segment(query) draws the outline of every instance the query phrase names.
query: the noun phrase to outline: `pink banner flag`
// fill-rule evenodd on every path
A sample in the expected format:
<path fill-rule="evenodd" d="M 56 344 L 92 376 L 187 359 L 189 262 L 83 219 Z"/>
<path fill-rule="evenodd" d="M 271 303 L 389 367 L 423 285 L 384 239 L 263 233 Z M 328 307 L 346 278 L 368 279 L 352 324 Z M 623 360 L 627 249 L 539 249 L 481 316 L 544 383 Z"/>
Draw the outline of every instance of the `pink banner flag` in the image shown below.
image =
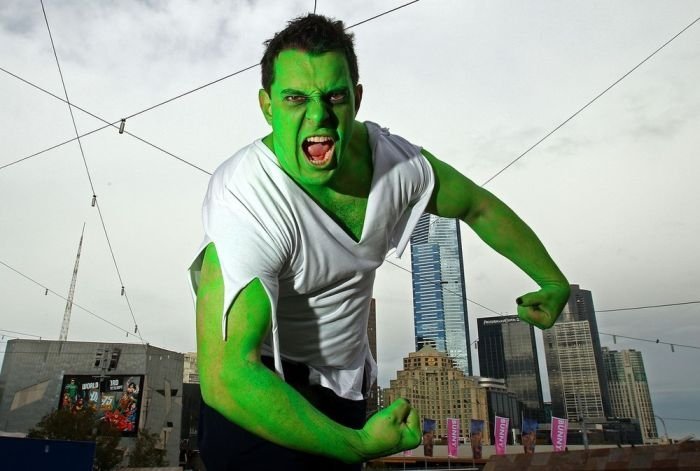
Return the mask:
<path fill-rule="evenodd" d="M 561 452 L 566 450 L 567 443 L 567 439 L 568 423 L 567 419 L 552 417 L 551 426 L 551 439 L 553 447 L 553 452 Z"/>
<path fill-rule="evenodd" d="M 459 439 L 459 429 L 460 431 L 459 419 L 453 418 L 447 418 L 447 436 L 448 456 L 453 457 L 458 457 Z"/>
<path fill-rule="evenodd" d="M 495 450 L 497 455 L 505 455 L 506 449 L 508 434 L 509 418 L 507 418 L 496 416 L 495 419 L 494 435 L 495 439 Z"/>

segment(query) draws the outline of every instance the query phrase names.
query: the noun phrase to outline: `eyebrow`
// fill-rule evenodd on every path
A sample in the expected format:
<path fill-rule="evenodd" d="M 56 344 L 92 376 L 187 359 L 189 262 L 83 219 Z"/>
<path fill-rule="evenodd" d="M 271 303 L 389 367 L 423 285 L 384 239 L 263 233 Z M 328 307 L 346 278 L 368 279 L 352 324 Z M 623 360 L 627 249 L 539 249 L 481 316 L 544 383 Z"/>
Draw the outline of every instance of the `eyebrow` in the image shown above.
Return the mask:
<path fill-rule="evenodd" d="M 307 92 L 295 89 L 289 88 L 281 91 L 280 93 L 283 95 L 293 95 L 308 96 Z M 334 88 L 324 93 L 323 96 L 336 93 L 349 93 L 349 87 L 343 86 Z"/>
<path fill-rule="evenodd" d="M 280 92 L 283 95 L 306 95 L 306 92 L 300 91 L 302 90 L 290 89 L 285 89 Z"/>

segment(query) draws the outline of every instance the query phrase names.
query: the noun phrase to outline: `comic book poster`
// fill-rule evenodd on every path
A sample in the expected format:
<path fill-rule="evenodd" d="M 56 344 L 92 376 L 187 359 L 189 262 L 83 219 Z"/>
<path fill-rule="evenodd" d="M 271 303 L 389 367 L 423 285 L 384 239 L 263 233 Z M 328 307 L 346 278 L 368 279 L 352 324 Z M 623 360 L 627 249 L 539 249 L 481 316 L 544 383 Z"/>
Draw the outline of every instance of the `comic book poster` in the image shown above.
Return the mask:
<path fill-rule="evenodd" d="M 424 456 L 433 456 L 434 434 L 436 426 L 436 422 L 434 419 L 424 418 L 423 421 L 423 436 Z"/>
<path fill-rule="evenodd" d="M 535 450 L 536 440 L 536 434 L 538 426 L 537 420 L 533 419 L 523 419 L 522 431 L 522 435 L 521 439 L 525 454 L 534 454 Z"/>
<path fill-rule="evenodd" d="M 472 419 L 470 423 L 470 438 L 473 457 L 475 459 L 482 459 L 482 437 L 484 422 L 483 420 Z"/>
<path fill-rule="evenodd" d="M 143 375 L 98 376 L 86 375 L 64 375 L 61 387 L 61 393 L 58 407 L 65 410 L 77 411 L 88 408 L 96 412 L 100 420 L 108 421 L 120 430 L 123 436 L 135 436 L 138 430 L 143 382 Z"/>

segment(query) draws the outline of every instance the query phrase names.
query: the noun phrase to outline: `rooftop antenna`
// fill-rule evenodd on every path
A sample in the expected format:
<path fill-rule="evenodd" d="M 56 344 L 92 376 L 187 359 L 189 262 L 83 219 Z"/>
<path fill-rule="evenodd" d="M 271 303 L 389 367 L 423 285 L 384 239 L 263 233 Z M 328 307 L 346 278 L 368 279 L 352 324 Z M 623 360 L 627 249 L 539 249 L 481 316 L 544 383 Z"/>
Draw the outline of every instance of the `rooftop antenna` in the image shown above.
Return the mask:
<path fill-rule="evenodd" d="M 69 327 L 75 289 L 79 265 L 81 251 L 83 240 L 85 224 L 84 222 L 80 239 L 70 287 L 65 310 L 62 324 L 59 339 L 59 341 L 66 341 Z"/>

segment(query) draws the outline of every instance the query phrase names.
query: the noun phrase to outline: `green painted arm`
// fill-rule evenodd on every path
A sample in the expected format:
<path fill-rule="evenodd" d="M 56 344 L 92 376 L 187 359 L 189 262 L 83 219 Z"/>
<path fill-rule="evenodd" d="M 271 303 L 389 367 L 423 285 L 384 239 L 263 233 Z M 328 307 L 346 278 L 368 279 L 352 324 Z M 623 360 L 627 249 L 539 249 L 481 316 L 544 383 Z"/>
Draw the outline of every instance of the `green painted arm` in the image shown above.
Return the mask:
<path fill-rule="evenodd" d="M 540 290 L 523 295 L 516 300 L 518 314 L 521 319 L 542 329 L 551 328 L 568 300 L 570 290 L 568 282 L 533 231 L 505 204 L 492 194 L 479 186 L 423 149 L 424 154 L 433 168 L 436 178 L 435 189 L 427 209 L 430 213 L 449 218 L 458 218 L 466 223 L 491 247 L 517 265 L 540 286 Z"/>
<path fill-rule="evenodd" d="M 229 311 L 227 332 L 228 340 L 224 341 L 221 332 L 221 318 L 224 290 L 219 261 L 215 246 L 210 243 L 205 252 L 197 298 L 197 327 L 198 359 L 202 394 L 206 403 L 226 417 L 252 433 L 283 446 L 311 453 L 324 455 L 347 462 L 356 462 L 413 448 L 420 442 L 420 426 L 417 412 L 403 399 L 398 400 L 371 418 L 362 430 L 354 430 L 336 423 L 317 410 L 296 391 L 260 362 L 260 347 L 271 326 L 271 309 L 269 299 L 260 281 L 256 278 L 240 292 Z"/>

